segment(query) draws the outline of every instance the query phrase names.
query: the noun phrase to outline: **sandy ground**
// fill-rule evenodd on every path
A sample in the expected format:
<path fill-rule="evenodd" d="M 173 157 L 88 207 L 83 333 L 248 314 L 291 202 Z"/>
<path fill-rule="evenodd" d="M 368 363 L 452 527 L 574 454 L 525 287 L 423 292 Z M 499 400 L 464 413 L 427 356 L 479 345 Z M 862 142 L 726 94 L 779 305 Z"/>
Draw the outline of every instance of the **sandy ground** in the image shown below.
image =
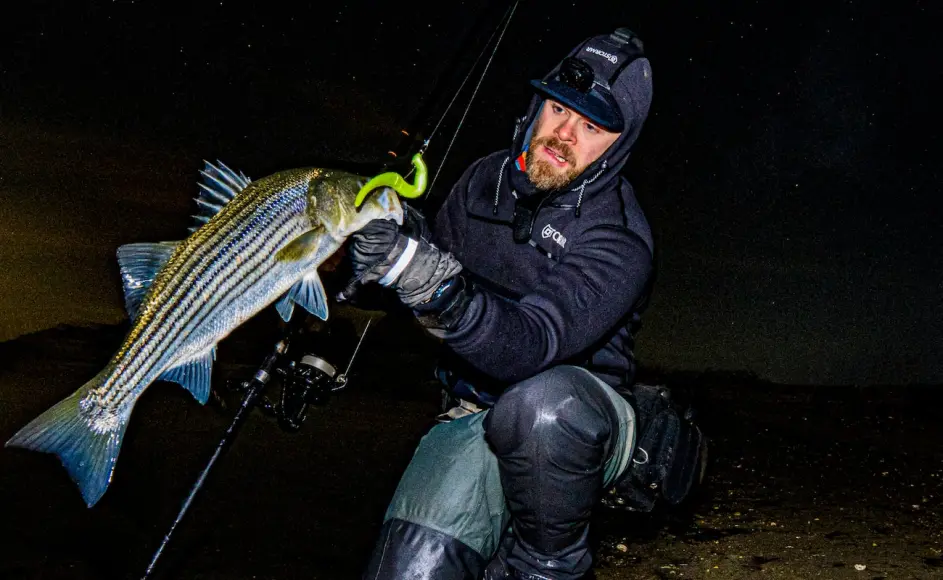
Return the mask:
<path fill-rule="evenodd" d="M 943 448 L 943 395 L 939 388 L 849 389 L 751 385 L 740 376 L 669 376 L 670 383 L 692 392 L 712 443 L 709 480 L 683 509 L 647 516 L 600 510 L 592 526 L 598 556 L 596 574 L 600 580 L 665 578 L 898 579 L 943 578 Z M 376 319 L 352 374 L 351 387 L 322 408 L 313 409 L 299 434 L 284 433 L 271 418 L 255 413 L 208 481 L 160 563 L 155 578 L 208 579 L 357 579 L 398 477 L 438 408 L 437 388 L 431 377 L 435 345 L 405 320 L 388 316 Z M 14 449 L 0 450 L 0 509 L 6 541 L 0 543 L 0 578 L 87 579 L 140 578 L 187 492 L 228 425 L 237 397 L 225 394 L 229 407 L 212 404 L 200 408 L 180 387 L 160 382 L 144 395 L 135 410 L 110 489 L 98 505 L 88 510 L 65 472 L 51 456 Z M 0 344 L 1 438 L 6 439 L 27 421 L 97 373 L 123 338 L 124 326 L 59 327 Z M 246 378 L 276 338 L 277 321 L 265 312 L 222 343 L 213 382 L 219 387 Z M 347 353 L 366 320 L 364 312 L 336 308 L 328 348 Z"/>

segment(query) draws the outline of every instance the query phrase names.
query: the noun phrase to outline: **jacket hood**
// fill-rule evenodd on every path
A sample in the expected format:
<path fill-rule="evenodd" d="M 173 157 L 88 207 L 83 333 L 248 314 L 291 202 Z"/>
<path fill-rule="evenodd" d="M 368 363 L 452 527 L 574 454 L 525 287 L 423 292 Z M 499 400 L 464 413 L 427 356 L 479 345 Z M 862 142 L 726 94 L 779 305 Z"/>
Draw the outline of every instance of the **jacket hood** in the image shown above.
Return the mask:
<path fill-rule="evenodd" d="M 607 92 L 618 107 L 625 124 L 620 136 L 599 159 L 592 163 L 562 191 L 553 196 L 559 203 L 575 203 L 578 207 L 584 198 L 612 186 L 613 180 L 617 180 L 639 135 L 650 108 L 652 96 L 652 75 L 649 60 L 643 56 L 641 41 L 626 29 L 619 29 L 614 34 L 591 37 L 578 45 L 568 54 L 568 58 L 577 58 L 591 66 L 595 76 L 594 87 Z M 547 97 L 539 91 L 532 99 L 525 116 L 517 120 L 510 160 L 506 165 L 507 179 L 514 190 L 527 196 L 537 193 L 536 189 L 514 160 L 518 159 L 529 143 L 534 123 Z M 539 82 L 544 85 L 558 81 L 562 60 Z"/>

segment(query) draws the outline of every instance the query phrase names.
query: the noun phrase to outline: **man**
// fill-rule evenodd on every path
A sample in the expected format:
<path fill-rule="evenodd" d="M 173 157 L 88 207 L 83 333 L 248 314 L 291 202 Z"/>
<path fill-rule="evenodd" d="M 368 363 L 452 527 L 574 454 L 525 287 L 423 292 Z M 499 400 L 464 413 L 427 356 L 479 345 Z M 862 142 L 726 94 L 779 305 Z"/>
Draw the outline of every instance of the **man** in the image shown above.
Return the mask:
<path fill-rule="evenodd" d="M 355 276 L 341 296 L 351 296 L 360 285 L 374 281 L 394 289 L 402 302 L 415 311 L 420 322 L 493 386 L 508 386 L 491 409 L 438 425 L 423 439 L 395 494 L 365 578 L 492 579 L 503 578 L 573 580 L 583 577 L 592 566 L 587 537 L 590 513 L 604 491 L 629 469 L 635 442 L 635 412 L 613 388 L 631 384 L 634 375 L 633 334 L 648 293 L 653 247 L 650 229 L 627 181 L 619 175 L 647 115 L 652 96 L 651 71 L 639 40 L 626 29 L 585 40 L 542 80 L 531 82 L 536 92 L 526 116 L 518 121 L 511 150 L 495 153 L 474 163 L 454 187 L 429 232 L 418 213 L 409 210 L 404 228 L 379 220 L 353 236 L 349 249 Z"/>

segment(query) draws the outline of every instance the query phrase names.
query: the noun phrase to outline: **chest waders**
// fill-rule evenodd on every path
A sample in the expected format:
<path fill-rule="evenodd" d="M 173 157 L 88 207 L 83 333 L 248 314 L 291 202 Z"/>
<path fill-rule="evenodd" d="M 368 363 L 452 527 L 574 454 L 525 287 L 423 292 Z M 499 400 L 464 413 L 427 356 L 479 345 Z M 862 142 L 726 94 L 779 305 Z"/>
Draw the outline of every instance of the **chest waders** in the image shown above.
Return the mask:
<path fill-rule="evenodd" d="M 477 579 L 501 549 L 492 567 L 509 560 L 516 570 L 526 571 L 535 553 L 563 573 L 561 580 L 580 577 L 590 565 L 587 535 L 589 516 L 603 489 L 613 484 L 630 464 L 634 448 L 635 414 L 631 406 L 613 389 L 581 367 L 557 366 L 510 387 L 492 409 L 435 426 L 421 441 L 398 486 L 384 518 L 381 534 L 363 579 L 390 580 L 402 578 Z M 502 539 L 509 527 L 512 511 L 519 541 L 502 548 Z M 548 527 L 560 533 L 545 533 Z"/>

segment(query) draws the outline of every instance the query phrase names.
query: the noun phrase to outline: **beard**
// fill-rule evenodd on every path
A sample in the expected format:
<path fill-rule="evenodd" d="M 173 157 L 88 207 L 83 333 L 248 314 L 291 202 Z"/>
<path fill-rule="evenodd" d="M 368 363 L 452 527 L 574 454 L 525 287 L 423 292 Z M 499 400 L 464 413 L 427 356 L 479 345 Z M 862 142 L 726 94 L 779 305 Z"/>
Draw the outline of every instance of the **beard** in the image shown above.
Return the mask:
<path fill-rule="evenodd" d="M 581 174 L 583 169 L 574 165 L 574 156 L 570 147 L 554 136 L 549 135 L 542 137 L 532 137 L 529 146 L 530 155 L 528 155 L 526 166 L 526 174 L 533 185 L 539 190 L 558 190 L 565 187 Z M 570 163 L 566 168 L 557 168 L 537 153 L 540 147 L 545 147 L 555 150 Z"/>

